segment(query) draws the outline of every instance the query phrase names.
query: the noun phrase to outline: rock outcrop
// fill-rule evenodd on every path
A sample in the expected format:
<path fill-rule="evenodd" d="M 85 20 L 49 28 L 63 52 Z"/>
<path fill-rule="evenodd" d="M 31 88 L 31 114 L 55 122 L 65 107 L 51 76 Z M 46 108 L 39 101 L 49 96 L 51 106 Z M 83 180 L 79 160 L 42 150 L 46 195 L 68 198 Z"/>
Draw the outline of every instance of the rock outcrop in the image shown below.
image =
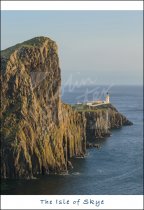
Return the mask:
<path fill-rule="evenodd" d="M 110 135 L 113 128 L 119 128 L 125 125 L 132 125 L 132 121 L 131 123 L 127 118 L 117 111 L 117 110 L 113 105 L 109 104 L 107 104 L 94 108 L 90 111 L 85 112 L 86 122 L 86 133 L 87 141 L 94 142 L 96 141 L 94 140 L 100 140 L 100 139 Z"/>
<path fill-rule="evenodd" d="M 84 116 L 73 111 L 71 107 L 62 103 L 60 97 L 61 78 L 60 73 L 59 62 L 56 43 L 48 38 L 42 37 L 38 37 L 3 51 L 2 52 L 1 79 L 2 83 L 1 130 L 1 172 L 2 178 L 30 178 L 39 173 L 41 174 L 50 173 L 59 173 L 67 170 L 67 163 L 69 158 L 73 156 L 80 156 L 85 154 L 86 147 L 85 126 L 85 120 Z"/>
<path fill-rule="evenodd" d="M 111 132 L 112 129 L 117 128 L 128 125 L 132 125 L 133 123 L 128 120 L 125 116 L 118 112 L 118 110 L 110 103 L 106 103 L 108 104 L 103 104 L 96 106 L 91 107 L 87 105 L 83 104 L 79 105 L 72 105 L 73 109 L 82 114 L 82 112 L 85 116 L 86 122 L 86 138 L 87 146 L 88 148 L 92 147 L 96 147 L 99 146 L 95 143 L 105 137 L 110 136 Z"/>
<path fill-rule="evenodd" d="M 84 156 L 86 149 L 86 139 L 103 137 L 109 133 L 110 128 L 118 127 L 128 122 L 126 118 L 121 116 L 115 109 L 110 108 L 108 122 L 107 119 L 107 110 L 95 110 L 95 112 L 78 112 L 69 105 L 62 103 L 60 96 L 61 86 L 61 80 L 58 53 L 56 43 L 50 39 L 45 37 L 38 37 L 7 49 L 1 52 L 1 80 L 2 84 L 1 93 L 1 114 L 0 118 L 1 122 L 1 178 L 31 178 L 39 174 L 59 173 L 66 172 L 71 165 L 68 159 L 75 156 Z"/>

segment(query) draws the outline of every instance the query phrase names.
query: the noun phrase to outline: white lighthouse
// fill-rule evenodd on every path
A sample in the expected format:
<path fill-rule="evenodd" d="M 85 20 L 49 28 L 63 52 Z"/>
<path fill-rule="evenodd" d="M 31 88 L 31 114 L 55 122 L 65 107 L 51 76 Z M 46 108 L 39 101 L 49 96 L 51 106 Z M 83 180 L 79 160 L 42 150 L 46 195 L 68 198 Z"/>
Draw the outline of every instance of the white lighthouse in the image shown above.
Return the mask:
<path fill-rule="evenodd" d="M 108 91 L 106 95 L 106 100 L 105 101 L 106 103 L 110 103 L 110 97 Z"/>

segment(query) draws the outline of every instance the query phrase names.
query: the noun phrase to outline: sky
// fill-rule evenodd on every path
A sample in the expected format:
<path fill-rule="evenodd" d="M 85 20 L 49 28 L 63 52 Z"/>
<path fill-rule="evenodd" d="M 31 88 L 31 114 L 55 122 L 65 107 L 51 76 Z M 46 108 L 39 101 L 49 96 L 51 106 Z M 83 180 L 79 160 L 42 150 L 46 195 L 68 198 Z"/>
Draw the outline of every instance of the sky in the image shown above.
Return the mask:
<path fill-rule="evenodd" d="M 59 49 L 59 55 L 62 78 L 62 84 L 69 81 L 76 82 L 87 82 L 99 85 L 142 85 L 143 81 L 143 11 L 2 11 L 1 18 L 1 49 L 4 49 L 37 36 L 46 36 L 56 41 Z"/>

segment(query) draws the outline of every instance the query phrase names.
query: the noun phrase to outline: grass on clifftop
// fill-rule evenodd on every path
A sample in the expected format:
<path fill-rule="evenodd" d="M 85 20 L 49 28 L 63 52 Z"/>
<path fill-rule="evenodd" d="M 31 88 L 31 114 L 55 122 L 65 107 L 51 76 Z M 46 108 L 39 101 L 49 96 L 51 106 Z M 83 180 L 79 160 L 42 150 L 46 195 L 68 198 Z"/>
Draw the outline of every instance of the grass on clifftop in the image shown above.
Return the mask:
<path fill-rule="evenodd" d="M 85 104 L 75 104 L 71 106 L 73 107 L 72 108 L 80 112 L 95 112 L 99 110 L 99 111 L 102 110 L 100 111 L 105 110 L 111 107 L 109 106 L 112 104 L 103 104 L 95 107 L 91 107 Z"/>
<path fill-rule="evenodd" d="M 9 58 L 10 56 L 14 51 L 19 49 L 23 47 L 28 47 L 26 48 L 35 47 L 41 47 L 44 41 L 45 42 L 46 40 L 50 40 L 48 41 L 53 42 L 50 38 L 41 36 L 42 37 L 36 37 L 27 41 L 25 41 L 21 43 L 15 45 L 6 49 L 1 51 L 1 56 L 4 57 Z"/>

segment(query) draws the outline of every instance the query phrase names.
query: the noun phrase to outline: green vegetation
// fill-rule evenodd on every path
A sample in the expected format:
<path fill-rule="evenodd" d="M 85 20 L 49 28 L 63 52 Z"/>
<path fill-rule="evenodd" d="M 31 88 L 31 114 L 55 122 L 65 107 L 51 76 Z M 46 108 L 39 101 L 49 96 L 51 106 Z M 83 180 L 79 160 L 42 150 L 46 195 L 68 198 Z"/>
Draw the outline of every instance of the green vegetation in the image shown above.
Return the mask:
<path fill-rule="evenodd" d="M 44 41 L 49 40 L 50 42 L 54 42 L 50 39 L 45 37 L 38 37 L 31 39 L 22 43 L 16 44 L 16 45 L 1 51 L 1 56 L 4 57 L 9 58 L 12 53 L 16 50 L 23 48 L 23 47 L 26 48 L 36 47 L 37 48 L 41 47 L 44 42 Z"/>
<path fill-rule="evenodd" d="M 99 111 L 103 111 L 109 108 L 110 106 L 110 104 L 104 104 L 93 107 L 89 106 L 85 104 L 75 104 L 71 106 L 73 107 L 72 108 L 80 112 L 95 112 L 99 110 Z"/>

